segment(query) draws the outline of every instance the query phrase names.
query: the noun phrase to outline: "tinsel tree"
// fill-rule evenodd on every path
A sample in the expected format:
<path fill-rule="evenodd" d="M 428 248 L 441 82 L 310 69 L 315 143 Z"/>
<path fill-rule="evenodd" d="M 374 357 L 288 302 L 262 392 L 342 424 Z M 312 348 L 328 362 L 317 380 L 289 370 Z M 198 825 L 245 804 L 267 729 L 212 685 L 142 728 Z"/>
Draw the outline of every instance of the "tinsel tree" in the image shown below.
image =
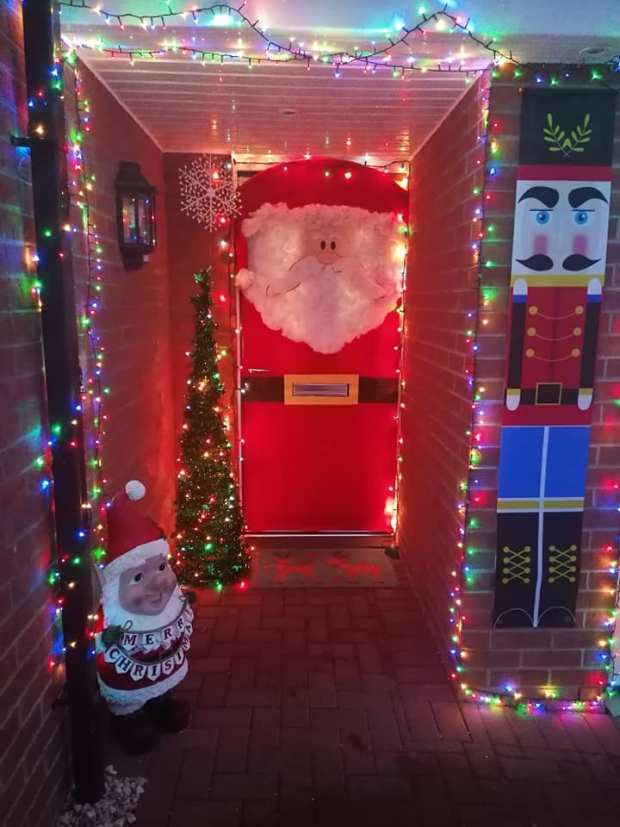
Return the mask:
<path fill-rule="evenodd" d="M 177 475 L 176 519 L 177 575 L 182 583 L 219 588 L 242 579 L 248 573 L 250 558 L 242 538 L 243 523 L 236 485 L 231 466 L 231 444 L 223 421 L 221 398 L 224 391 L 218 364 L 218 348 L 215 338 L 216 323 L 213 313 L 209 269 L 194 275 L 199 290 L 192 300 L 195 310 L 195 331 L 193 343 L 191 375 L 188 381 L 184 423 L 180 443 L 179 469 Z"/>

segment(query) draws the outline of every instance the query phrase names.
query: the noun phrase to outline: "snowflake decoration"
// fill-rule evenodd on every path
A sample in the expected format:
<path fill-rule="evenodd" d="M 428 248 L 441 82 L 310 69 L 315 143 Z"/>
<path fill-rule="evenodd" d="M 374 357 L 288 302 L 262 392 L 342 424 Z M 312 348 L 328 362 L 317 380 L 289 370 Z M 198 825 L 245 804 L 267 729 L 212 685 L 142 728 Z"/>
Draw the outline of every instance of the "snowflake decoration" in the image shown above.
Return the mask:
<path fill-rule="evenodd" d="M 235 185 L 232 162 L 228 159 L 208 154 L 198 158 L 188 165 L 179 170 L 180 200 L 180 210 L 201 224 L 208 230 L 213 230 L 221 226 L 240 212 L 240 197 Z"/>

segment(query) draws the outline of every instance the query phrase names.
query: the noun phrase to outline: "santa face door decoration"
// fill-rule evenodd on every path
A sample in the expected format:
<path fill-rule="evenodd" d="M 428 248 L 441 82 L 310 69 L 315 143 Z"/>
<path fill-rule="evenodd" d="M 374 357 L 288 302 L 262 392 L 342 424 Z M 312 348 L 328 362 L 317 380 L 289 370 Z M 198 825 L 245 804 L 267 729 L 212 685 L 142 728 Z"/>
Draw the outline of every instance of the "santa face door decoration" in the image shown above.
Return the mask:
<path fill-rule="evenodd" d="M 245 521 L 250 532 L 389 532 L 395 479 L 397 378 L 400 339 L 397 309 L 402 289 L 406 193 L 385 174 L 347 162 L 319 159 L 277 166 L 252 178 L 241 189 L 244 217 L 238 224 L 237 243 L 242 330 L 241 421 L 243 444 L 242 485 Z"/>
<path fill-rule="evenodd" d="M 589 450 L 598 326 L 605 272 L 610 200 L 615 92 L 605 91 L 526 90 L 523 95 L 520 152 L 513 237 L 509 347 L 505 401 L 502 420 L 498 491 L 498 540 L 494 621 L 496 627 L 570 627 L 575 625 L 585 486 Z"/>

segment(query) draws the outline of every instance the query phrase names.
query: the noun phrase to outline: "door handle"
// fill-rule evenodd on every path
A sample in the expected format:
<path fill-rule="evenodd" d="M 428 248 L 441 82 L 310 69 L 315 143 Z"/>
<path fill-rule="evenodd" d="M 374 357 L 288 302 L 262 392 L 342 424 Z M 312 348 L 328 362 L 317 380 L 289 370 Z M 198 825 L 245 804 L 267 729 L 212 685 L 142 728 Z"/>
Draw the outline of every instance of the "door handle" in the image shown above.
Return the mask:
<path fill-rule="evenodd" d="M 247 372 L 251 374 L 252 373 L 260 373 L 269 372 L 269 369 L 261 368 L 247 368 Z"/>

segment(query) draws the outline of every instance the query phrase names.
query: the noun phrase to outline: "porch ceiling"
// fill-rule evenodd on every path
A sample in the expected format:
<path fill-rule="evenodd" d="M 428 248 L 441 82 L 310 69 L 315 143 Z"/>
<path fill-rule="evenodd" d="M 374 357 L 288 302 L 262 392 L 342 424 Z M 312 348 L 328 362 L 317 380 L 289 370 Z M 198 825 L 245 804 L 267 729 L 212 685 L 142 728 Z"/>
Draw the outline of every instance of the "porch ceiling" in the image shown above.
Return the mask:
<path fill-rule="evenodd" d="M 403 78 L 393 79 L 391 65 L 413 65 L 429 69 L 459 65 L 475 70 L 487 66 L 490 54 L 465 35 L 447 32 L 445 21 L 409 38 L 409 42 L 392 49 L 392 59 L 373 74 L 357 66 L 344 67 L 338 79 L 333 68 L 313 62 L 308 72 L 305 63 L 282 60 L 282 55 L 249 70 L 246 62 L 208 62 L 175 53 L 129 62 L 128 58 L 102 53 L 98 47 L 160 50 L 164 43 L 255 58 L 265 57 L 265 43 L 234 13 L 228 18 L 205 13 L 197 19 L 170 18 L 166 27 L 143 28 L 138 21 L 125 20 L 123 30 L 115 20 L 82 8 L 62 8 L 63 38 L 79 48 L 84 61 L 166 152 L 235 151 L 243 160 L 270 161 L 310 154 L 327 154 L 379 163 L 410 158 L 467 89 L 464 77 L 454 72 L 407 72 Z M 597 0 L 593 7 L 584 7 L 580 0 L 471 0 L 462 6 L 449 0 L 448 11 L 465 21 L 471 16 L 477 31 L 496 38 L 494 45 L 522 61 L 571 62 L 605 60 L 620 51 L 620 3 L 616 0 Z M 303 44 L 307 51 L 369 50 L 398 37 L 399 25 L 411 27 L 421 19 L 417 8 L 389 7 L 374 0 L 311 0 L 248 0 L 242 13 L 265 29 L 274 42 Z M 92 0 L 93 5 L 116 16 L 131 12 L 150 17 L 167 12 L 167 0 Z M 181 10 L 209 3 L 172 0 L 171 8 Z M 428 13 L 444 7 L 431 0 L 425 4 Z M 72 0 L 78 5 L 91 0 Z"/>

